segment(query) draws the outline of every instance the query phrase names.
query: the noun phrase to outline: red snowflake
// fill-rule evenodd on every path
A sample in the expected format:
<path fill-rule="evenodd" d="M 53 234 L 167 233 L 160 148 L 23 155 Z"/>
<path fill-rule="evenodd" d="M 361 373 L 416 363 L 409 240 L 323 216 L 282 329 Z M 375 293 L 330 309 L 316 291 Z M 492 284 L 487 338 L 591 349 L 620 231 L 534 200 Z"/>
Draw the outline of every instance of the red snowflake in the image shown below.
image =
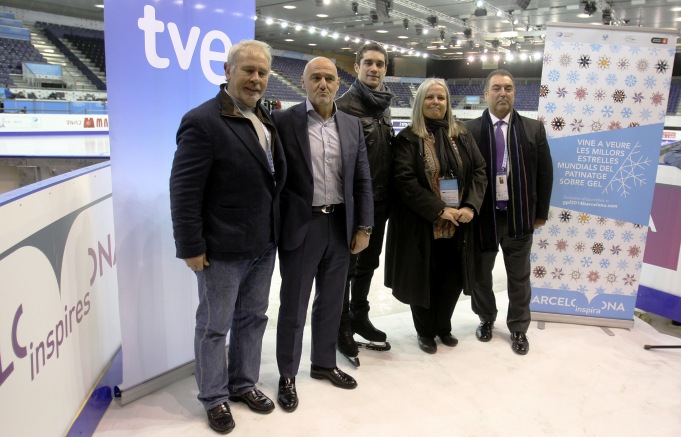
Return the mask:
<path fill-rule="evenodd" d="M 623 282 L 627 285 L 631 286 L 636 280 L 633 274 L 628 274 L 623 278 Z"/>
<path fill-rule="evenodd" d="M 593 283 L 597 282 L 600 278 L 600 276 L 598 272 L 596 271 L 590 271 L 588 275 L 588 281 Z"/>
<path fill-rule="evenodd" d="M 640 247 L 636 245 L 632 245 L 628 250 L 628 253 L 630 257 L 634 258 L 638 257 L 641 251 Z"/>
<path fill-rule="evenodd" d="M 561 268 L 554 268 L 554 270 L 552 273 L 553 279 L 556 280 L 561 280 L 564 275 L 564 274 Z"/>
<path fill-rule="evenodd" d="M 608 127 L 608 130 L 615 130 L 620 129 L 622 128 L 621 123 L 620 121 L 611 121 Z"/>
<path fill-rule="evenodd" d="M 580 87 L 576 89 L 575 94 L 576 98 L 580 101 L 585 99 L 586 98 L 588 94 L 585 88 L 584 87 Z"/>
<path fill-rule="evenodd" d="M 664 99 L 664 97 L 661 92 L 657 92 L 652 95 L 651 100 L 653 105 L 657 106 L 661 105 Z"/>
<path fill-rule="evenodd" d="M 565 251 L 566 250 L 568 246 L 567 242 L 563 239 L 556 241 L 556 249 L 561 252 Z"/>

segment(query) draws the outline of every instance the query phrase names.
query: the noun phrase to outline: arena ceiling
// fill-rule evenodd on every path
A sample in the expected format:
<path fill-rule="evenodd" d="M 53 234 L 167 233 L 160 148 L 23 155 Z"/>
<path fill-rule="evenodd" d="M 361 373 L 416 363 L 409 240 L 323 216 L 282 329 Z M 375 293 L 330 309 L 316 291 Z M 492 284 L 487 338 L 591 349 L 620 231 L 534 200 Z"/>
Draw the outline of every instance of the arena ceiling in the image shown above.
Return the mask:
<path fill-rule="evenodd" d="M 543 37 L 547 22 L 556 22 L 678 29 L 681 25 L 681 0 L 415 0 L 256 0 L 256 38 L 269 43 L 273 48 L 305 53 L 320 51 L 339 53 L 352 53 L 364 40 L 371 39 L 383 43 L 403 56 L 428 54 L 432 58 L 461 58 L 481 51 L 484 47 L 493 52 L 543 52 Z M 3 0 L 3 5 L 103 21 L 102 0 Z M 235 0 L 224 0 L 224 6 Z"/>

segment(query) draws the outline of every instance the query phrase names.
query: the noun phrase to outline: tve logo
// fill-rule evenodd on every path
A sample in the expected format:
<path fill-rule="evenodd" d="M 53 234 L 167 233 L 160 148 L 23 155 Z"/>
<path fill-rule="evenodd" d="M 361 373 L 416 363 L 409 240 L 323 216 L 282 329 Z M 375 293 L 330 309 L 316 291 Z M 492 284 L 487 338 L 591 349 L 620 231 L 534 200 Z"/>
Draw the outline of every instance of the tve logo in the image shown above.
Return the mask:
<path fill-rule="evenodd" d="M 201 40 L 199 56 L 202 71 L 207 80 L 216 85 L 220 85 L 225 80 L 223 70 L 217 75 L 211 67 L 211 61 L 225 62 L 232 43 L 229 37 L 223 32 L 216 30 L 210 30 L 201 37 L 201 29 L 196 26 L 191 27 L 188 35 L 181 35 L 176 23 L 172 22 L 165 23 L 156 19 L 156 8 L 147 4 L 144 8 L 144 15 L 138 19 L 138 28 L 144 32 L 145 55 L 149 65 L 160 70 L 171 66 L 171 59 L 158 53 L 158 38 L 170 38 L 175 56 L 172 61 L 176 61 L 181 69 L 186 70 L 190 67 L 200 38 Z M 212 51 L 211 46 L 214 41 L 219 41 L 224 49 L 220 51 Z M 164 31 L 167 26 L 167 33 Z"/>

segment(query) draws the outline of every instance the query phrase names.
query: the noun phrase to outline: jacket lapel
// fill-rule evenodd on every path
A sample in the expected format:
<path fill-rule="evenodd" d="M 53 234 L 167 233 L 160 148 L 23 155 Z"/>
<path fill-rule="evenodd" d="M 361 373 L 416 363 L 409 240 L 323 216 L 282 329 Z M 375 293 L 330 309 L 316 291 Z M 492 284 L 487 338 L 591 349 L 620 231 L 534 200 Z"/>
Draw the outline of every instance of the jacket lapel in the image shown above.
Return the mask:
<path fill-rule="evenodd" d="M 293 130 L 299 147 L 307 165 L 308 170 L 312 175 L 312 170 L 311 153 L 308 132 L 308 124 L 305 101 L 292 108 L 292 123 L 294 128 Z"/>

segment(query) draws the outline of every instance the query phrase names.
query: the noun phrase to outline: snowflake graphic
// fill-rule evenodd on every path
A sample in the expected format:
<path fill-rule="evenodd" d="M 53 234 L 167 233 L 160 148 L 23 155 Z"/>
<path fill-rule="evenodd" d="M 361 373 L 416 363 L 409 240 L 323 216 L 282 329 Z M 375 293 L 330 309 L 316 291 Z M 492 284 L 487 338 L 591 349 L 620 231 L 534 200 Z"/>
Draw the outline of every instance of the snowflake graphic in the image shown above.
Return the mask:
<path fill-rule="evenodd" d="M 595 220 L 598 225 L 603 225 L 607 224 L 608 220 L 607 218 L 602 216 L 598 216 Z"/>
<path fill-rule="evenodd" d="M 576 110 L 574 104 L 572 103 L 567 103 L 564 107 L 564 111 L 567 115 L 571 115 L 574 114 L 575 110 Z"/>
<path fill-rule="evenodd" d="M 593 94 L 594 98 L 598 101 L 604 101 L 607 96 L 606 92 L 602 89 L 597 89 Z"/>
<path fill-rule="evenodd" d="M 610 67 L 611 62 L 609 57 L 605 56 L 601 56 L 603 57 L 600 57 L 597 64 L 599 69 L 604 70 Z"/>
<path fill-rule="evenodd" d="M 556 90 L 556 93 L 559 98 L 565 98 L 566 94 L 567 96 L 567 89 L 566 91 L 565 87 L 561 87 Z"/>
<path fill-rule="evenodd" d="M 578 287 L 578 291 L 583 294 L 586 294 L 587 290 L 588 290 L 586 286 L 584 285 L 582 285 Z"/>
<path fill-rule="evenodd" d="M 536 278 L 540 279 L 545 277 L 546 273 L 546 268 L 542 266 L 538 266 L 534 268 L 533 273 L 535 277 Z"/>
<path fill-rule="evenodd" d="M 633 101 L 640 104 L 644 99 L 644 97 L 643 93 L 639 92 L 635 92 L 632 97 Z"/>
<path fill-rule="evenodd" d="M 659 92 L 655 92 L 651 97 L 652 104 L 656 106 L 660 106 L 662 103 L 664 99 L 664 96 Z"/>
<path fill-rule="evenodd" d="M 640 126 L 640 123 L 636 122 L 630 122 L 628 125 L 629 128 L 634 127 Z"/>
<path fill-rule="evenodd" d="M 556 236 L 560 233 L 560 229 L 559 226 L 555 225 L 551 225 L 549 228 L 549 233 L 550 235 L 555 237 Z"/>
<path fill-rule="evenodd" d="M 588 228 L 585 234 L 587 238 L 592 239 L 597 235 L 596 230 L 593 228 Z"/>
<path fill-rule="evenodd" d="M 612 97 L 614 102 L 617 103 L 623 103 L 626 98 L 626 94 L 625 94 L 624 90 L 617 90 L 613 93 Z"/>
<path fill-rule="evenodd" d="M 556 255 L 552 254 L 548 254 L 545 258 L 545 260 L 548 265 L 552 265 L 555 263 L 556 259 Z"/>
<path fill-rule="evenodd" d="M 534 263 L 538 260 L 538 256 L 537 254 L 533 252 L 530 256 L 530 260 Z"/>
<path fill-rule="evenodd" d="M 640 246 L 634 245 L 628 249 L 628 255 L 633 258 L 635 258 L 639 256 L 641 252 Z"/>
<path fill-rule="evenodd" d="M 630 64 L 628 59 L 624 58 L 622 58 L 617 61 L 617 68 L 622 71 L 627 70 Z"/>
<path fill-rule="evenodd" d="M 584 128 L 584 123 L 583 125 L 582 119 L 574 119 L 574 121 L 570 124 L 572 127 L 572 131 L 575 132 L 581 132 L 582 128 Z"/>
<path fill-rule="evenodd" d="M 651 116 L 651 111 L 648 109 L 643 109 L 640 113 L 640 117 L 644 120 L 648 120 Z"/>
<path fill-rule="evenodd" d="M 590 215 L 586 213 L 580 213 L 578 216 L 578 221 L 580 224 L 584 224 L 589 223 L 590 219 Z"/>
<path fill-rule="evenodd" d="M 613 273 L 608 273 L 607 278 L 607 282 L 611 284 L 614 284 L 617 280 L 617 276 L 615 272 L 611 272 Z"/>
<path fill-rule="evenodd" d="M 542 233 L 543 229 L 543 227 L 539 227 L 534 230 L 534 235 L 538 235 Z"/>
<path fill-rule="evenodd" d="M 596 255 L 601 255 L 604 250 L 604 245 L 601 243 L 595 243 L 592 247 L 592 253 Z"/>
<path fill-rule="evenodd" d="M 633 111 L 630 108 L 626 107 L 628 108 L 624 108 L 620 113 L 623 118 L 628 119 L 633 115 Z"/>
<path fill-rule="evenodd" d="M 621 227 L 625 225 L 625 222 L 622 220 L 616 220 L 615 222 L 616 226 Z"/>
<path fill-rule="evenodd" d="M 600 121 L 596 120 L 592 122 L 591 129 L 593 132 L 597 132 L 602 130 L 602 125 Z"/>
<path fill-rule="evenodd" d="M 560 78 L 560 73 L 559 71 L 554 69 L 555 70 L 550 70 L 547 75 L 548 80 L 552 82 L 555 82 L 559 80 Z"/>
<path fill-rule="evenodd" d="M 669 66 L 668 62 L 664 60 L 660 60 L 656 63 L 655 68 L 657 73 L 660 74 L 664 74 L 668 70 Z"/>
<path fill-rule="evenodd" d="M 623 163 L 609 182 L 603 191 L 604 195 L 613 192 L 618 192 L 623 197 L 628 197 L 632 190 L 637 186 L 643 186 L 647 181 L 643 172 L 644 168 L 651 166 L 651 159 L 640 154 L 641 145 L 637 143 L 626 157 Z"/>
<path fill-rule="evenodd" d="M 569 83 L 573 84 L 578 82 L 580 77 L 578 72 L 574 71 L 570 71 L 567 75 L 567 79 Z"/>
<path fill-rule="evenodd" d="M 539 96 L 542 98 L 547 97 L 549 93 L 549 87 L 546 85 L 541 85 L 539 91 Z"/>
<path fill-rule="evenodd" d="M 595 291 L 597 295 L 600 295 L 605 293 L 605 288 L 601 286 L 602 287 L 598 287 Z"/>
<path fill-rule="evenodd" d="M 540 116 L 536 119 L 543 125 L 546 126 L 546 121 L 544 116 Z"/>
<path fill-rule="evenodd" d="M 554 280 L 561 280 L 564 275 L 562 268 L 558 268 L 556 267 L 551 274 Z"/>
<path fill-rule="evenodd" d="M 639 261 L 635 263 L 635 267 L 636 271 L 640 271 L 642 267 L 642 263 L 643 262 Z"/>
<path fill-rule="evenodd" d="M 666 118 L 666 108 L 658 112 L 658 120 L 665 120 Z"/>
<path fill-rule="evenodd" d="M 614 45 L 612 45 L 610 49 L 612 53 L 619 53 L 621 50 L 621 46 L 616 44 Z M 607 39 L 607 35 L 603 37 L 606 39 Z"/>
<path fill-rule="evenodd" d="M 563 290 L 570 290 L 570 288 L 568 284 L 563 283 L 563 284 L 560 285 L 560 289 Z"/>
<path fill-rule="evenodd" d="M 632 87 L 636 85 L 637 81 L 637 77 L 633 75 L 629 75 L 625 77 L 624 82 L 628 87 Z"/>
<path fill-rule="evenodd" d="M 551 113 L 555 112 L 556 108 L 556 105 L 552 102 L 550 102 L 545 105 L 545 109 L 547 113 Z"/>
<path fill-rule="evenodd" d="M 617 76 L 614 74 L 608 74 L 605 79 L 606 83 L 611 86 L 615 85 L 617 81 Z"/>
<path fill-rule="evenodd" d="M 573 226 L 572 226 L 568 228 L 567 232 L 568 236 L 573 238 L 578 235 L 578 231 L 577 227 Z"/>
<path fill-rule="evenodd" d="M 579 57 L 578 64 L 580 68 L 584 68 L 586 69 L 590 67 L 591 61 L 590 57 L 588 54 L 584 54 Z"/>
<path fill-rule="evenodd" d="M 626 285 L 631 286 L 636 282 L 635 276 L 632 274 L 626 274 L 624 278 L 623 277 L 623 281 Z"/>
<path fill-rule="evenodd" d="M 559 59 L 559 62 L 562 67 L 567 67 L 571 64 L 572 60 L 571 56 L 568 54 L 562 54 Z"/>
<path fill-rule="evenodd" d="M 559 252 L 563 252 L 564 251 L 569 247 L 568 243 L 563 239 L 561 239 L 556 242 L 556 248 Z"/>
<path fill-rule="evenodd" d="M 647 76 L 644 80 L 644 85 L 645 87 L 650 89 L 655 87 L 657 82 L 655 78 L 652 76 Z"/>
<path fill-rule="evenodd" d="M 612 107 L 613 106 L 606 105 L 601 109 L 601 113 L 604 117 L 608 118 L 613 116 L 614 111 Z"/>
<path fill-rule="evenodd" d="M 552 61 L 552 55 L 548 53 L 545 53 L 543 57 L 543 64 L 546 65 L 550 65 Z"/>
<path fill-rule="evenodd" d="M 540 239 L 538 243 L 539 248 L 542 249 L 547 249 L 548 245 L 548 240 L 546 239 Z"/>
<path fill-rule="evenodd" d="M 626 242 L 631 242 L 633 239 L 633 234 L 631 231 L 627 230 L 622 233 L 622 239 Z"/>
<path fill-rule="evenodd" d="M 584 252 L 584 251 L 586 247 L 585 243 L 580 241 L 581 242 L 577 242 L 574 247 L 576 252 L 580 253 Z"/>
<path fill-rule="evenodd" d="M 647 60 L 646 59 L 642 59 L 638 61 L 637 60 L 636 67 L 639 72 L 644 72 L 648 70 L 649 66 L 649 64 Z"/>
<path fill-rule="evenodd" d="M 554 118 L 551 122 L 551 126 L 554 130 L 558 131 L 562 131 L 565 126 L 565 119 L 562 117 L 554 117 Z"/>
<path fill-rule="evenodd" d="M 563 264 L 568 265 L 572 265 L 574 262 L 574 257 L 570 256 L 571 255 L 566 255 L 563 259 Z"/>
<path fill-rule="evenodd" d="M 603 234 L 603 238 L 608 241 L 611 241 L 615 236 L 615 232 L 611 229 L 607 229 Z"/>
<path fill-rule="evenodd" d="M 613 245 L 610 250 L 611 254 L 617 256 L 615 255 L 619 255 L 621 251 L 621 249 L 619 245 Z"/>
<path fill-rule="evenodd" d="M 618 121 L 611 121 L 608 127 L 608 130 L 612 130 L 621 129 L 621 123 Z"/>
<path fill-rule="evenodd" d="M 586 98 L 588 94 L 586 89 L 584 87 L 580 87 L 576 89 L 575 93 L 574 93 L 577 99 L 577 100 L 581 101 L 585 99 Z"/>
<path fill-rule="evenodd" d="M 600 278 L 600 276 L 598 272 L 593 270 L 589 272 L 588 277 L 588 281 L 593 283 L 597 282 Z"/>
<path fill-rule="evenodd" d="M 628 262 L 625 260 L 620 260 L 618 263 L 618 269 L 623 270 L 627 270 L 628 268 Z"/>
<path fill-rule="evenodd" d="M 596 52 L 600 52 L 600 51 L 603 46 L 602 44 L 595 43 L 591 45 L 591 47 L 592 51 Z"/>
<path fill-rule="evenodd" d="M 598 74 L 594 72 L 587 74 L 587 81 L 589 85 L 593 85 L 597 83 L 598 81 Z"/>
<path fill-rule="evenodd" d="M 659 50 L 658 49 L 653 47 L 654 48 L 648 48 L 648 53 L 652 56 L 657 56 L 659 52 Z"/>
<path fill-rule="evenodd" d="M 595 110 L 594 106 L 589 104 L 585 104 L 583 108 L 583 114 L 589 116 L 593 114 Z"/>
<path fill-rule="evenodd" d="M 647 239 L 648 234 L 646 233 L 642 233 L 639 238 L 642 243 L 644 243 L 648 240 Z"/>
<path fill-rule="evenodd" d="M 586 256 L 582 258 L 581 265 L 584 267 L 590 267 L 593 263 L 593 262 L 591 258 Z"/>
<path fill-rule="evenodd" d="M 577 281 L 580 279 L 581 279 L 582 275 L 581 271 L 578 269 L 577 270 L 573 270 L 570 275 L 572 280 Z"/>
<path fill-rule="evenodd" d="M 629 48 L 630 54 L 635 55 L 640 53 L 641 48 L 638 46 L 632 46 L 630 47 Z"/>
<path fill-rule="evenodd" d="M 600 268 L 605 269 L 609 267 L 610 265 L 610 260 L 606 258 L 603 258 L 599 263 Z"/>

